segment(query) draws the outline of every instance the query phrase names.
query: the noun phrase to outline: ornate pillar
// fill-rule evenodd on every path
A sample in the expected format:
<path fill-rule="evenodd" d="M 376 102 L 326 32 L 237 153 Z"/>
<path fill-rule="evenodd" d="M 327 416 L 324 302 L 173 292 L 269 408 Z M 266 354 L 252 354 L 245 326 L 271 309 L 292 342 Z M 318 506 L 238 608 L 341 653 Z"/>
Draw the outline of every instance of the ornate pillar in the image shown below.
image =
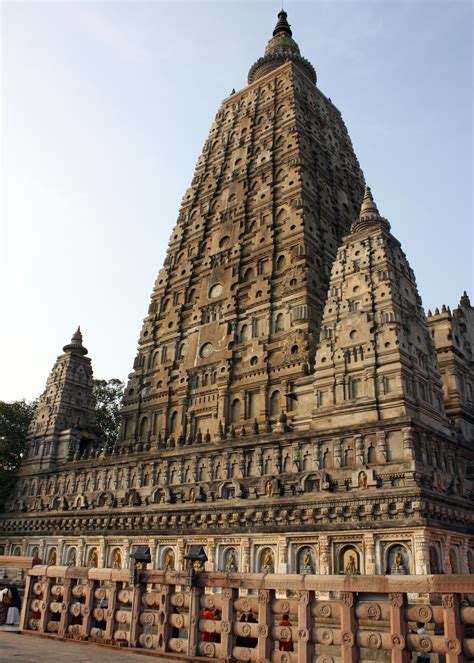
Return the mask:
<path fill-rule="evenodd" d="M 234 588 L 227 588 L 222 590 L 221 594 L 222 606 L 221 636 L 220 657 L 219 659 L 221 663 L 227 663 L 233 660 L 233 637 L 232 628 L 235 617 L 234 607 L 234 603 L 238 596 L 238 589 Z"/>
<path fill-rule="evenodd" d="M 386 431 L 382 430 L 377 432 L 377 454 L 378 462 L 387 462 L 387 444 Z"/>
<path fill-rule="evenodd" d="M 416 574 L 429 574 L 429 542 L 427 541 L 425 531 L 415 532 L 414 539 L 414 566 Z"/>
<path fill-rule="evenodd" d="M 411 659 L 411 653 L 406 648 L 406 638 L 408 630 L 408 626 L 405 619 L 406 595 L 401 593 L 389 593 L 390 609 L 390 629 L 392 649 L 391 659 L 392 663 L 410 663 Z"/>
<path fill-rule="evenodd" d="M 331 573 L 330 566 L 330 555 L 329 540 L 327 536 L 320 536 L 319 541 L 319 574 L 329 575 Z"/>
<path fill-rule="evenodd" d="M 310 591 L 300 591 L 298 595 L 298 636 L 297 659 L 298 663 L 306 663 L 313 660 L 314 650 L 314 645 L 311 633 L 313 625 L 313 621 L 311 613 L 310 600 Z"/>
<path fill-rule="evenodd" d="M 155 568 L 156 560 L 156 555 L 157 543 L 155 539 L 150 539 L 148 543 L 150 552 L 151 563 L 148 566 L 148 568 L 153 569 Z"/>
<path fill-rule="evenodd" d="M 242 573 L 251 573 L 250 564 L 250 539 L 243 539 L 241 544 L 242 548 Z"/>
<path fill-rule="evenodd" d="M 365 561 L 365 573 L 368 575 L 376 575 L 375 552 L 375 541 L 373 533 L 368 533 L 364 535 Z"/>
<path fill-rule="evenodd" d="M 357 622 L 356 618 L 353 592 L 340 592 L 340 617 L 341 639 L 341 659 L 343 663 L 355 663 L 359 660 L 358 655 L 358 647 L 356 646 L 355 635 L 357 631 Z"/>
<path fill-rule="evenodd" d="M 313 455 L 314 469 L 319 470 L 321 466 L 320 453 L 320 444 L 319 442 L 315 442 L 313 448 Z"/>
<path fill-rule="evenodd" d="M 184 562 L 185 562 L 184 558 L 185 552 L 185 544 L 184 539 L 178 539 L 177 542 L 177 551 L 176 570 L 184 570 L 185 566 Z"/>
<path fill-rule="evenodd" d="M 206 566 L 206 570 L 211 572 L 216 570 L 216 543 L 214 538 L 208 538 L 207 543 L 207 552 L 208 560 L 205 565 Z"/>
<path fill-rule="evenodd" d="M 362 436 L 357 435 L 354 439 L 355 444 L 356 460 L 356 466 L 364 465 L 364 441 Z"/>
<path fill-rule="evenodd" d="M 344 376 L 339 376 L 336 378 L 335 397 L 335 404 L 343 403 L 344 401 L 345 383 Z"/>
<path fill-rule="evenodd" d="M 271 635 L 271 630 L 273 623 L 273 615 L 271 605 L 275 597 L 275 590 L 260 589 L 258 595 L 258 630 L 257 653 L 257 659 L 258 663 L 270 663 L 272 650 L 274 645 Z"/>
<path fill-rule="evenodd" d="M 460 598 L 459 594 L 442 594 L 442 600 L 443 612 L 444 634 L 446 645 L 446 650 L 445 659 L 446 663 L 459 663 L 463 660 L 462 651 L 462 640 L 464 632 L 464 628 L 461 623 L 460 614 Z"/>
<path fill-rule="evenodd" d="M 278 553 L 278 564 L 275 569 L 275 573 L 287 573 L 288 571 L 287 564 L 288 566 L 288 540 L 284 537 L 280 537 L 277 539 Z"/>
<path fill-rule="evenodd" d="M 341 441 L 339 438 L 335 438 L 333 441 L 334 455 L 334 467 L 336 468 L 340 468 L 342 464 L 341 451 Z"/>
<path fill-rule="evenodd" d="M 123 568 L 129 569 L 129 564 L 131 549 L 130 551 L 131 546 L 130 541 L 129 539 L 124 539 L 123 542 L 124 559 L 124 563 Z"/>
<path fill-rule="evenodd" d="M 403 428 L 402 431 L 403 445 L 403 449 L 404 457 L 414 459 L 415 457 L 414 436 L 413 432 L 411 428 Z"/>

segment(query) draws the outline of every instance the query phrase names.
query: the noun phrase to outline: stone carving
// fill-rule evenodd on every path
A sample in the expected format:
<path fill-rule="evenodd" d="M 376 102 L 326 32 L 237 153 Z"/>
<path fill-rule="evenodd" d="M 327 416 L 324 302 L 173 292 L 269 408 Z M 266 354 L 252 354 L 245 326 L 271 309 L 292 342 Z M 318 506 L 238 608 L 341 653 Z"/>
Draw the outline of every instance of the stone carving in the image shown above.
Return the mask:
<path fill-rule="evenodd" d="M 461 551 L 470 546 L 472 481 L 466 476 L 468 440 L 473 437 L 468 386 L 473 380 L 470 342 L 474 315 L 467 293 L 453 312 L 445 308 L 425 317 L 409 262 L 367 188 L 343 120 L 330 101 L 314 86 L 315 74 L 284 25 L 280 23 L 266 53 L 251 69 L 250 86 L 224 99 L 182 203 L 163 267 L 156 281 L 123 402 L 120 435 L 113 441 L 98 440 L 92 394 L 92 366 L 79 328 L 54 365 L 30 426 L 26 454 L 15 490 L 0 521 L 0 544 L 11 552 L 35 542 L 47 564 L 49 551 L 76 548 L 79 561 L 95 566 L 111 558 L 119 544 L 125 558 L 136 543 L 180 548 L 177 541 L 185 535 L 190 544 L 212 536 L 220 550 L 236 545 L 232 535 L 243 530 L 249 535 L 238 570 L 273 571 L 277 560 L 257 554 L 264 548 L 275 549 L 284 530 L 287 549 L 298 551 L 306 545 L 301 532 L 316 532 L 310 559 L 291 554 L 286 562 L 288 573 L 435 573 L 474 568 L 472 555 L 465 560 Z M 384 557 L 379 560 L 365 537 L 375 526 L 384 543 Z M 344 531 L 344 543 L 328 543 L 324 532 Z M 398 542 L 400 529 L 416 544 L 410 552 Z M 365 554 L 355 552 L 341 559 L 340 551 L 351 543 Z M 455 527 L 458 538 L 448 544 L 441 534 Z M 114 541 L 99 543 L 102 532 L 114 533 Z M 182 568 L 182 555 L 177 555 L 172 567 Z"/>

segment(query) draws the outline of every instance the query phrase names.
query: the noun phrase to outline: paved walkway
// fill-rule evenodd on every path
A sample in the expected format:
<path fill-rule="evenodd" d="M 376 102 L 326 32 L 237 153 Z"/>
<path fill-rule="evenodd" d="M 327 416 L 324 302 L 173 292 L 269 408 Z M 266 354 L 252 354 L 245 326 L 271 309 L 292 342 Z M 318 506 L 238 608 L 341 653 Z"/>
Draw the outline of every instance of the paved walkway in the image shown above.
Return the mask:
<path fill-rule="evenodd" d="M 172 663 L 173 659 L 144 656 L 128 652 L 122 649 L 111 649 L 90 644 L 73 643 L 58 641 L 16 633 L 0 631 L 0 663 L 66 663 L 116 663 L 144 663 L 148 662 L 165 663 Z"/>

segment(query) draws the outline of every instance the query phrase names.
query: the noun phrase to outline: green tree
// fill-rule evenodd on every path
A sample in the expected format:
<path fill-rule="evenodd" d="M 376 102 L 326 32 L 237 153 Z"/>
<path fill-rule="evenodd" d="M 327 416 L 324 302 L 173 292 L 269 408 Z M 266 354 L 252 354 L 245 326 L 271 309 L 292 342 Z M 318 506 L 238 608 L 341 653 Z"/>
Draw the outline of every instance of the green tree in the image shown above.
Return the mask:
<path fill-rule="evenodd" d="M 94 380 L 93 385 L 93 396 L 94 396 L 98 430 L 102 442 L 105 446 L 110 447 L 114 444 L 118 436 L 120 426 L 119 411 L 123 395 L 125 385 L 120 379 L 111 379 L 109 380 Z"/>
<path fill-rule="evenodd" d="M 17 475 L 17 471 L 25 452 L 27 431 L 36 406 L 36 401 L 28 402 L 23 400 L 10 403 L 0 401 L 0 510 L 4 505 L 6 500 L 13 490 Z"/>

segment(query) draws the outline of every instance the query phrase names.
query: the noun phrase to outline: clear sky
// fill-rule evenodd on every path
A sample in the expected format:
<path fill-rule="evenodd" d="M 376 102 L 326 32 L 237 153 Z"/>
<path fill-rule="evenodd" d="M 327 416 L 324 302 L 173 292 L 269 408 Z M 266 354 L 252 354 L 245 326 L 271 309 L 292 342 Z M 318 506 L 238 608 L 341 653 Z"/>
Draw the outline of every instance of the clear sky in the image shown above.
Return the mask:
<path fill-rule="evenodd" d="M 282 2 L 275 0 L 140 2 L 7 2 L 1 3 L 1 112 L 0 400 L 31 399 L 40 394 L 57 355 L 80 323 L 97 378 L 126 378 L 132 367 L 139 331 L 179 208 L 215 113 L 232 88 L 243 88 L 250 65 L 263 54 Z M 464 288 L 473 293 L 473 100 L 473 3 L 469 0 L 316 0 L 310 1 L 284 0 L 296 42 L 317 70 L 319 87 L 341 110 L 360 162 L 382 214 L 388 218 L 413 267 L 425 308 L 457 303 Z"/>

